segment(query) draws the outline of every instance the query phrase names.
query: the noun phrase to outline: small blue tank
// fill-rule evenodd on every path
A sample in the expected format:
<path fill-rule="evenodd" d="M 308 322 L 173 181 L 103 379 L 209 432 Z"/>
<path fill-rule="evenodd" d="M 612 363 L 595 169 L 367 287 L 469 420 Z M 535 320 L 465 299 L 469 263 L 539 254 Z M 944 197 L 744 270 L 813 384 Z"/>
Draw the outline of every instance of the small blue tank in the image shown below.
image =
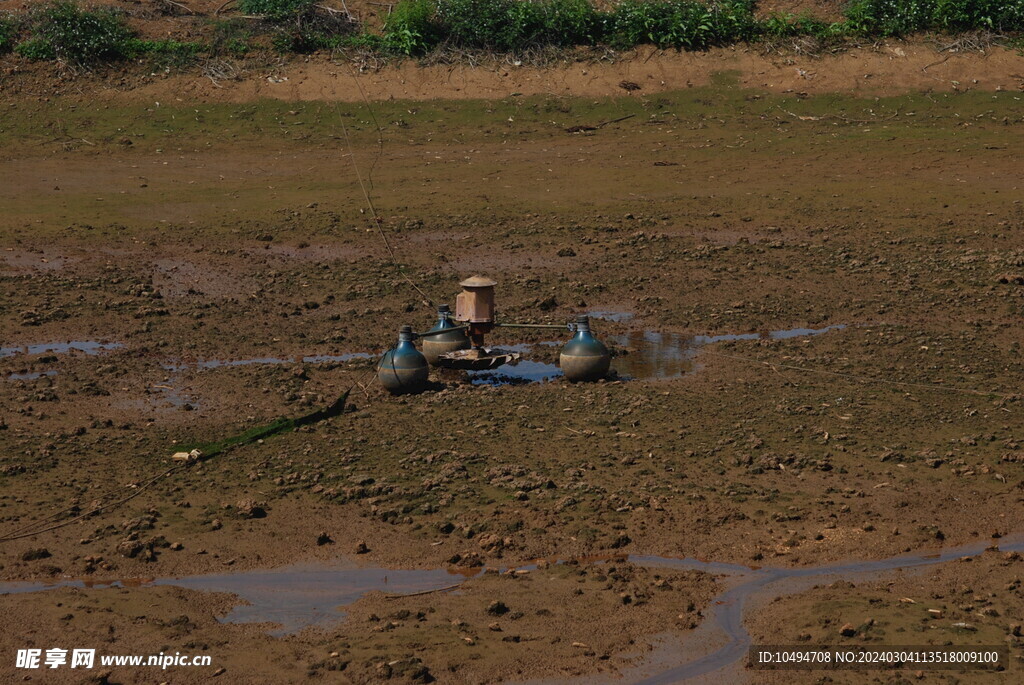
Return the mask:
<path fill-rule="evenodd" d="M 413 343 L 414 335 L 411 326 L 404 326 L 400 329 L 398 345 L 385 353 L 378 364 L 377 375 L 383 386 L 392 394 L 401 394 L 418 392 L 424 388 L 428 379 L 429 369 L 426 359 L 415 347 Z"/>
<path fill-rule="evenodd" d="M 471 343 L 464 331 L 452 319 L 449 305 L 441 304 L 438 308 L 438 314 L 439 318 L 437 324 L 422 339 L 422 353 L 430 365 L 437 367 L 440 355 L 450 352 L 471 348 Z M 446 333 L 433 334 L 439 331 L 448 329 L 457 329 Z"/>
<path fill-rule="evenodd" d="M 559 364 L 566 378 L 572 382 L 595 381 L 605 377 L 610 367 L 611 356 L 606 346 L 592 335 L 589 325 L 589 317 L 585 315 L 579 315 L 577 319 L 576 334 L 562 349 L 559 359 Z"/>

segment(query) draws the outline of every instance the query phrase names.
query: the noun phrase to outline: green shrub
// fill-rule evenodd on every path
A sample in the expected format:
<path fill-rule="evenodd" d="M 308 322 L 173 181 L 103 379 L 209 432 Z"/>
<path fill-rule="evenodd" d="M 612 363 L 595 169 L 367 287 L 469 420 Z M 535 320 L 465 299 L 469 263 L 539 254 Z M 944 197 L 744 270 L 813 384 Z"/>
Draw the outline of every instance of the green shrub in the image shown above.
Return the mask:
<path fill-rule="evenodd" d="M 435 0 L 405 0 L 410 6 L 417 5 L 417 17 L 423 30 L 413 32 L 413 37 L 418 35 L 426 37 L 422 44 L 436 44 L 445 38 L 462 47 L 514 51 L 530 47 L 550 45 L 568 46 L 594 44 L 603 38 L 606 15 L 599 12 L 586 0 Z M 431 5 L 435 6 L 432 12 L 427 11 Z"/>
<path fill-rule="evenodd" d="M 50 60 L 56 59 L 56 54 L 51 43 L 44 39 L 29 39 L 18 44 L 14 49 L 16 53 L 26 58 L 39 61 Z"/>
<path fill-rule="evenodd" d="M 610 21 L 610 34 L 613 44 L 626 47 L 647 42 L 662 47 L 694 49 L 704 49 L 713 45 L 738 41 L 752 37 L 757 32 L 757 22 L 753 14 L 753 2 L 738 0 L 706 4 L 692 0 L 668 0 L 660 1 L 626 0 L 616 7 Z"/>
<path fill-rule="evenodd" d="M 847 9 L 846 14 L 851 28 L 857 32 L 869 35 L 896 36 L 932 29 L 953 32 L 976 30 L 1017 31 L 1024 30 L 1024 0 L 854 0 Z"/>
<path fill-rule="evenodd" d="M 541 6 L 543 17 L 546 43 L 564 46 L 594 44 L 603 40 L 608 16 L 597 11 L 588 0 L 550 0 Z"/>
<path fill-rule="evenodd" d="M 951 32 L 984 29 L 1003 31 L 1017 31 L 1024 30 L 1024 0 L 937 0 L 933 16 L 933 22 L 936 27 Z"/>
<path fill-rule="evenodd" d="M 927 29 L 931 26 L 936 4 L 936 0 L 854 0 L 846 10 L 846 16 L 852 30 L 866 35 L 897 36 Z"/>
<path fill-rule="evenodd" d="M 443 40 L 444 31 L 437 16 L 437 3 L 433 0 L 401 0 L 393 9 L 384 26 L 383 47 L 389 51 L 407 55 L 419 55 L 428 52 Z"/>
<path fill-rule="evenodd" d="M 438 0 L 438 17 L 445 28 L 448 37 L 453 43 L 463 47 L 491 49 L 501 51 L 511 51 L 539 43 L 543 30 L 542 14 L 537 3 L 518 0 Z"/>
<path fill-rule="evenodd" d="M 210 56 L 217 57 L 228 55 L 238 58 L 243 57 L 252 49 L 250 43 L 252 35 L 249 29 L 249 23 L 242 20 L 227 20 L 213 20 L 212 25 L 212 35 L 209 46 Z"/>
<path fill-rule="evenodd" d="M 72 2 L 57 2 L 33 11 L 29 19 L 32 31 L 32 38 L 16 48 L 20 54 L 35 59 L 58 59 L 77 64 L 88 64 L 101 61 L 122 59 L 131 56 L 133 34 L 118 13 L 107 9 L 83 10 Z"/>
<path fill-rule="evenodd" d="M 775 13 L 762 20 L 758 27 L 759 33 L 764 36 L 783 38 L 789 37 L 810 36 L 822 39 L 843 35 L 847 28 L 845 23 L 830 23 L 805 14 L 797 15 Z"/>

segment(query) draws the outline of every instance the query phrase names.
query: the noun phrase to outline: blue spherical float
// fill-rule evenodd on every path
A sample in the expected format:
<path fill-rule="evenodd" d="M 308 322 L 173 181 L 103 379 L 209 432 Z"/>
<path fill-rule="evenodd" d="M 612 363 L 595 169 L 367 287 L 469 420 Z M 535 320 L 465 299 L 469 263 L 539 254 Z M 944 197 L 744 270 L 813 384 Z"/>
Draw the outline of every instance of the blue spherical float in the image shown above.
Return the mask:
<path fill-rule="evenodd" d="M 469 349 L 471 345 L 470 341 L 463 328 L 453 321 L 449 305 L 443 304 L 438 307 L 438 322 L 422 339 L 422 348 L 423 354 L 429 364 L 438 367 L 440 355 L 458 350 Z"/>
<path fill-rule="evenodd" d="M 413 341 L 415 337 L 411 326 L 404 326 L 400 329 L 398 345 L 385 353 L 378 364 L 377 375 L 383 386 L 392 394 L 401 394 L 418 392 L 424 388 L 428 379 L 429 370 L 426 358 L 415 348 Z"/>
<path fill-rule="evenodd" d="M 573 382 L 595 381 L 605 377 L 610 367 L 611 355 L 606 346 L 593 336 L 590 330 L 589 317 L 581 314 L 577 319 L 575 335 L 562 349 L 559 359 L 559 364 L 566 378 Z"/>

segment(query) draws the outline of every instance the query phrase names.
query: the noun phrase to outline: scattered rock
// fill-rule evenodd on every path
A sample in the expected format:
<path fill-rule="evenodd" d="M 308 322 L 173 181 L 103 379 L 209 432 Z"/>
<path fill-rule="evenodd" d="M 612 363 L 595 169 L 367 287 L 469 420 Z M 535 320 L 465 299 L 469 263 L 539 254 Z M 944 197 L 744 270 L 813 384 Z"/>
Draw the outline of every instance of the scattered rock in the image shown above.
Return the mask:
<path fill-rule="evenodd" d="M 237 509 L 240 515 L 246 518 L 254 519 L 257 518 L 263 518 L 267 515 L 264 504 L 256 502 L 252 500 L 242 500 L 237 505 Z"/>
<path fill-rule="evenodd" d="M 147 547 L 139 540 L 129 540 L 127 539 L 120 542 L 116 548 L 117 553 L 126 558 L 134 558 L 140 555 Z"/>
<path fill-rule="evenodd" d="M 508 613 L 509 609 L 505 603 L 499 600 L 494 600 L 487 606 L 486 611 L 489 614 L 495 616 L 500 616 Z"/>

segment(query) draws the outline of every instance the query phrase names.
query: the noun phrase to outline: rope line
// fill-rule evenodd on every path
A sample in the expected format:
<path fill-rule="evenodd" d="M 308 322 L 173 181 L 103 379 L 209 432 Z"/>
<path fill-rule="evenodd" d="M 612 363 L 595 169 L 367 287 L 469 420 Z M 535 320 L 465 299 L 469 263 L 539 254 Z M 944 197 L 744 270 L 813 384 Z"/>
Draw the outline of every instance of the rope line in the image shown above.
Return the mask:
<path fill-rule="evenodd" d="M 356 161 L 354 148 L 337 101 L 335 101 L 335 108 L 355 174 L 375 227 L 394 265 L 402 277 L 420 296 L 424 305 L 432 310 L 436 307 L 434 301 L 414 282 L 398 259 L 388 239 L 362 174 Z M 383 153 L 383 133 L 375 114 L 366 97 L 361 85 L 349 66 L 350 75 L 355 82 L 365 105 L 370 114 L 376 128 L 378 137 L 378 157 L 371 166 L 368 179 L 372 188 L 372 173 L 380 157 Z"/>
<path fill-rule="evenodd" d="M 23 532 L 19 534 L 13 534 L 0 538 L 0 543 L 35 536 L 65 527 L 106 510 L 123 504 L 136 497 L 156 482 L 179 469 L 184 468 L 185 464 L 178 464 L 168 469 L 138 488 L 130 495 L 114 502 L 93 508 L 86 512 L 69 520 L 58 523 L 34 532 Z M 55 517 L 52 516 L 42 522 L 50 520 Z M 57 514 L 64 513 L 65 510 Z"/>

